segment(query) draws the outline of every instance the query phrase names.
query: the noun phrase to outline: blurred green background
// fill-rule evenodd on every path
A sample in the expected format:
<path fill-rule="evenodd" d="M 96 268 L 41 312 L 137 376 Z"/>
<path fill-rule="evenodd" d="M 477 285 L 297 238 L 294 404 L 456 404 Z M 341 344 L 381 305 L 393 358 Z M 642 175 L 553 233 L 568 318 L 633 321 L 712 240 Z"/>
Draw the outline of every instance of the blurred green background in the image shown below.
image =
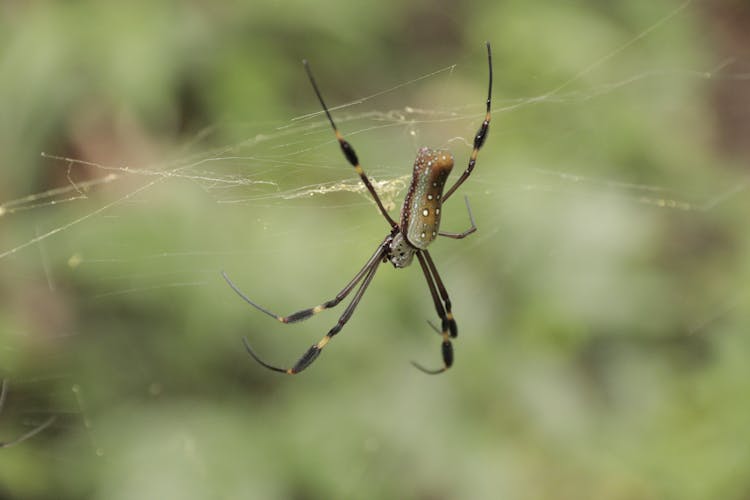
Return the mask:
<path fill-rule="evenodd" d="M 0 439 L 10 439 L 55 415 L 53 427 L 23 444 L 0 451 L 0 498 L 44 499 L 369 498 L 741 499 L 750 496 L 750 350 L 747 283 L 750 279 L 748 172 L 750 120 L 750 10 L 746 1 L 703 2 L 389 1 L 362 3 L 326 0 L 317 2 L 0 2 L 0 375 L 9 381 L 8 399 L 0 417 Z M 319 108 L 299 61 L 308 57 L 329 104 L 336 119 L 396 215 L 415 152 L 422 145 L 452 148 L 460 173 L 482 116 L 487 74 L 483 40 L 493 44 L 495 74 L 493 127 L 474 174 L 459 192 L 468 196 L 480 231 L 464 241 L 441 239 L 430 248 L 452 298 L 459 327 L 455 369 L 435 378 L 418 373 L 408 360 L 439 367 L 439 340 L 424 320 L 436 318 L 427 288 L 417 265 L 399 272 L 384 264 L 349 324 L 311 368 L 294 379 L 266 371 L 249 359 L 239 340 L 245 335 L 268 362 L 287 366 L 332 326 L 345 305 L 297 325 L 284 326 L 245 305 L 220 278 L 222 268 L 252 298 L 283 315 L 331 299 L 365 261 L 388 230 L 338 150 Z M 446 205 L 442 229 L 461 232 L 469 222 L 458 195 Z"/>

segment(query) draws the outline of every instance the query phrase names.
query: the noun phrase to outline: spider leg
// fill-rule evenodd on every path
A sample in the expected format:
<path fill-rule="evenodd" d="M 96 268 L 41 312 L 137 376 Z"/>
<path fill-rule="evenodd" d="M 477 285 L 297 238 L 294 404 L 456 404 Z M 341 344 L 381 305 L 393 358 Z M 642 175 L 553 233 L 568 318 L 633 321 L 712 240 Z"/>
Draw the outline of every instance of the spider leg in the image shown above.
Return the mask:
<path fill-rule="evenodd" d="M 478 130 L 474 139 L 473 148 L 467 168 L 456 182 L 443 196 L 443 202 L 444 204 L 457 188 L 468 178 L 475 166 L 478 153 L 485 141 L 488 135 L 491 116 L 491 98 L 493 78 L 491 51 L 490 43 L 486 42 L 489 70 L 489 85 L 486 106 L 486 113 L 484 121 Z"/>
<path fill-rule="evenodd" d="M 475 232 L 477 229 L 471 210 L 469 203 L 468 197 L 464 196 L 465 201 L 468 214 L 471 225 L 470 228 L 460 233 L 456 233 L 444 232 L 440 231 L 438 235 L 454 239 L 462 239 L 471 234 Z"/>
<path fill-rule="evenodd" d="M 52 424 L 57 419 L 54 415 L 44 422 L 30 431 L 10 441 L 0 442 L 0 449 L 13 446 L 27 440 L 41 432 Z M 4 404 L 7 392 L 7 380 L 3 379 L 0 383 L 0 413 Z"/>
<path fill-rule="evenodd" d="M 451 367 L 454 358 L 452 344 L 450 339 L 457 337 L 457 327 L 451 311 L 451 303 L 446 290 L 439 276 L 432 260 L 429 254 L 426 250 L 422 250 L 416 253 L 424 275 L 426 279 L 437 313 L 441 320 L 442 327 L 439 331 L 434 325 L 430 324 L 435 330 L 439 332 L 443 339 L 441 348 L 444 367 L 434 370 L 425 368 L 412 360 L 412 364 L 419 370 L 429 374 L 439 374 Z"/>
<path fill-rule="evenodd" d="M 452 314 L 450 298 L 444 285 L 440 277 L 436 267 L 428 251 L 423 250 L 424 257 L 429 268 L 432 276 L 434 278 L 437 289 L 445 307 L 446 315 L 446 319 L 451 338 L 457 337 L 457 326 Z M 445 324 L 442 329 L 445 330 Z"/>
<path fill-rule="evenodd" d="M 254 352 L 246 338 L 243 338 L 244 345 L 250 356 L 263 366 L 268 369 L 278 372 L 293 375 L 302 371 L 310 365 L 319 356 L 323 349 L 329 342 L 344 326 L 349 320 L 373 278 L 381 262 L 380 260 L 376 260 L 367 271 L 363 280 L 353 298 L 337 322 L 320 341 L 310 347 L 298 360 L 291 368 L 282 368 L 271 365 L 260 359 L 258 355 Z"/>
<path fill-rule="evenodd" d="M 394 220 L 388 213 L 369 179 L 360 164 L 357 156 L 353 148 L 349 142 L 345 140 L 335 124 L 313 76 L 307 60 L 303 60 L 304 66 L 310 81 L 322 107 L 333 129 L 342 151 L 348 162 L 352 165 L 373 198 L 383 216 L 392 228 L 397 228 L 398 224 Z"/>
<path fill-rule="evenodd" d="M 378 247 L 376 251 L 367 262 L 357 273 L 351 281 L 332 299 L 314 307 L 298 311 L 286 316 L 281 316 L 261 306 L 250 299 L 235 285 L 223 270 L 222 275 L 232 289 L 246 302 L 262 312 L 272 317 L 282 323 L 293 323 L 307 319 L 316 314 L 325 310 L 336 306 L 350 293 L 357 284 L 363 278 L 374 263 L 382 259 L 390 237 L 387 237 Z"/>

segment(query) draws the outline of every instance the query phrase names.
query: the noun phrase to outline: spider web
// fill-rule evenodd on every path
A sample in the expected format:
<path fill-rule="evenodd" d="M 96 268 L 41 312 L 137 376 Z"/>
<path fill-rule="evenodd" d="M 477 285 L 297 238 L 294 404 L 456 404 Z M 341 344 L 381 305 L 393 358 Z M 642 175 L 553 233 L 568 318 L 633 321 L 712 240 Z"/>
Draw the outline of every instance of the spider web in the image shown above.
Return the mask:
<path fill-rule="evenodd" d="M 322 111 L 308 111 L 278 123 L 216 124 L 171 154 L 160 148 L 155 160 L 129 165 L 115 159 L 105 162 L 45 151 L 40 160 L 60 180 L 53 186 L 0 202 L 0 264 L 9 269 L 11 287 L 28 282 L 23 295 L 12 300 L 21 312 L 44 297 L 44 311 L 32 318 L 12 314 L 0 342 L 5 372 L 16 373 L 10 391 L 56 386 L 44 399 L 57 402 L 47 409 L 22 399 L 0 416 L 0 424 L 20 416 L 28 428 L 52 415 L 62 416 L 52 425 L 61 433 L 84 429 L 80 450 L 104 457 L 116 431 L 109 418 L 101 431 L 89 413 L 88 397 L 100 408 L 117 408 L 117 397 L 90 381 L 79 384 L 76 363 L 85 358 L 84 374 L 97 368 L 87 351 L 103 347 L 108 334 L 94 332 L 111 315 L 137 313 L 155 323 L 183 314 L 148 305 L 165 294 L 192 310 L 181 322 L 188 333 L 168 341 L 200 346 L 206 340 L 199 331 L 212 331 L 221 347 L 200 366 L 219 366 L 226 349 L 239 348 L 237 329 L 215 332 L 217 317 L 249 321 L 247 311 L 222 283 L 219 272 L 225 269 L 248 294 L 284 314 L 331 297 L 368 257 L 387 229 L 360 180 L 343 159 Z M 671 143 L 699 138 L 706 104 L 696 99 L 704 89 L 721 81 L 750 82 L 741 55 L 717 62 L 702 57 L 670 60 L 670 52 L 647 58 L 644 44 L 667 33 L 698 7 L 688 0 L 656 18 L 624 42 L 610 45 L 555 85 L 530 95 L 517 95 L 497 65 L 491 131 L 472 177 L 460 188 L 470 201 L 480 231 L 461 243 L 441 242 L 433 253 L 456 303 L 479 302 L 461 317 L 475 330 L 495 322 L 491 301 L 475 289 L 511 303 L 519 297 L 508 297 L 471 270 L 472 261 L 509 282 L 537 267 L 528 286 L 547 299 L 574 281 L 568 274 L 550 269 L 571 264 L 582 291 L 556 303 L 556 307 L 581 315 L 597 329 L 614 316 L 631 327 L 642 301 L 622 298 L 621 309 L 594 312 L 585 304 L 625 274 L 607 271 L 606 257 L 648 258 L 635 249 L 659 238 L 659 226 L 673 220 L 687 234 L 715 219 L 743 213 L 749 177 L 707 144 L 686 144 L 683 151 Z M 482 120 L 486 68 L 479 49 L 455 64 L 429 71 L 339 105 L 326 91 L 325 75 L 316 73 L 338 127 L 354 147 L 387 209 L 396 214 L 408 184 L 414 151 L 423 144 L 453 149 L 456 160 L 454 179 L 468 161 L 473 135 Z M 150 380 L 147 392 L 154 406 L 175 378 L 202 384 L 185 361 L 164 371 L 145 353 L 164 340 L 125 335 L 116 344 L 122 353 L 120 390 L 132 389 L 127 379 Z M 726 280 L 695 300 L 695 307 L 683 320 L 686 334 L 699 337 L 746 308 L 746 287 L 739 278 Z M 362 301 L 374 310 L 355 329 L 378 332 L 366 323 L 394 306 L 387 290 L 405 286 L 404 295 L 420 296 L 413 326 L 433 312 L 417 272 L 386 278 Z M 284 337 L 272 335 L 260 344 L 274 356 L 289 360 L 308 339 L 290 348 L 276 346 L 310 333 L 316 339 L 337 314 Z M 443 229 L 461 232 L 469 222 L 462 204 L 454 202 L 444 211 Z M 249 363 L 238 353 L 225 388 L 231 395 L 241 393 Z M 226 129 L 254 130 L 225 147 L 207 146 Z M 605 256 L 582 267 L 576 257 L 586 245 Z M 404 343 L 419 354 L 435 354 L 423 336 Z M 527 320 L 537 342 L 548 325 Z M 628 153 L 621 142 L 641 141 L 640 153 Z M 340 346 L 338 358 L 355 354 L 357 346 Z M 573 346 L 581 335 L 554 331 Z M 609 115 L 622 109 L 624 126 Z M 606 128 L 613 127 L 625 137 L 604 135 Z M 304 107 L 317 109 L 312 91 Z M 207 307 L 217 311 L 202 318 L 197 312 Z M 480 341 L 476 340 L 465 349 L 476 354 Z M 358 342 L 373 342 L 374 335 L 362 334 Z M 374 345 L 385 350 L 386 339 Z M 265 333 L 259 325 L 252 335 Z"/>

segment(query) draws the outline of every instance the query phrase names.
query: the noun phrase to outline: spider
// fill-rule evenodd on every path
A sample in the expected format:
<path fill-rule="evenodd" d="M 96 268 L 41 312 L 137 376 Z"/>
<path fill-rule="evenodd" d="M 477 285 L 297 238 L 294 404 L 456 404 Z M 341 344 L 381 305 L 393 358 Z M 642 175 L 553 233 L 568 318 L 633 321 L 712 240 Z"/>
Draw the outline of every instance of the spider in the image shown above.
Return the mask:
<path fill-rule="evenodd" d="M 471 227 L 462 233 L 440 232 L 439 227 L 442 206 L 473 171 L 479 151 L 487 138 L 491 116 L 491 99 L 493 76 L 490 43 L 486 42 L 489 79 L 485 117 L 474 138 L 472 151 L 466 169 L 454 184 L 443 194 L 446 180 L 454 164 L 450 151 L 421 148 L 414 163 L 413 176 L 401 210 L 400 224 L 396 222 L 388 213 L 373 186 L 364 171 L 352 146 L 340 133 L 325 103 L 307 61 L 302 60 L 309 80 L 331 126 L 345 158 L 353 167 L 374 200 L 381 214 L 392 228 L 365 264 L 350 281 L 334 298 L 314 307 L 298 311 L 286 316 L 280 316 L 252 301 L 222 272 L 223 277 L 234 291 L 251 306 L 285 324 L 298 322 L 339 304 L 359 285 L 353 298 L 336 323 L 320 341 L 310 347 L 291 368 L 281 368 L 263 361 L 250 346 L 247 338 L 243 338 L 244 346 L 251 357 L 265 368 L 290 375 L 300 373 L 316 360 L 324 348 L 349 320 L 371 282 L 380 264 L 389 261 L 396 268 L 404 268 L 411 264 L 415 255 L 423 272 L 441 324 L 441 329 L 429 323 L 442 337 L 442 354 L 443 366 L 437 369 L 428 369 L 412 361 L 415 367 L 428 374 L 442 373 L 452 366 L 454 356 L 451 340 L 457 336 L 457 326 L 451 310 L 451 301 L 427 247 L 438 235 L 455 239 L 461 239 L 473 233 L 476 229 L 467 198 L 465 200 Z"/>
<path fill-rule="evenodd" d="M 57 417 L 52 416 L 37 427 L 18 437 L 9 441 L 4 442 L 0 441 L 0 448 L 5 448 L 13 446 L 27 440 L 41 432 L 52 424 Z M 5 401 L 7 390 L 7 380 L 4 379 L 0 381 L 0 412 L 1 412 Z"/>

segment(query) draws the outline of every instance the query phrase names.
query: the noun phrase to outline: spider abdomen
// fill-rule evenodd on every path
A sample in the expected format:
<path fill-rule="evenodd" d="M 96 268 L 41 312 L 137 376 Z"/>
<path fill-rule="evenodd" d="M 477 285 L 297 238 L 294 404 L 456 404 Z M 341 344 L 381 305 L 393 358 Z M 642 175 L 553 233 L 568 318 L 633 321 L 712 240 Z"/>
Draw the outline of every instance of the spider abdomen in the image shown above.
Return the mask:
<path fill-rule="evenodd" d="M 433 150 L 429 148 L 421 148 L 414 163 L 413 176 L 402 207 L 400 226 L 401 231 L 412 246 L 419 249 L 424 249 L 436 238 L 439 231 L 443 190 L 448 176 L 453 168 L 454 162 L 452 154 L 446 150 Z"/>

